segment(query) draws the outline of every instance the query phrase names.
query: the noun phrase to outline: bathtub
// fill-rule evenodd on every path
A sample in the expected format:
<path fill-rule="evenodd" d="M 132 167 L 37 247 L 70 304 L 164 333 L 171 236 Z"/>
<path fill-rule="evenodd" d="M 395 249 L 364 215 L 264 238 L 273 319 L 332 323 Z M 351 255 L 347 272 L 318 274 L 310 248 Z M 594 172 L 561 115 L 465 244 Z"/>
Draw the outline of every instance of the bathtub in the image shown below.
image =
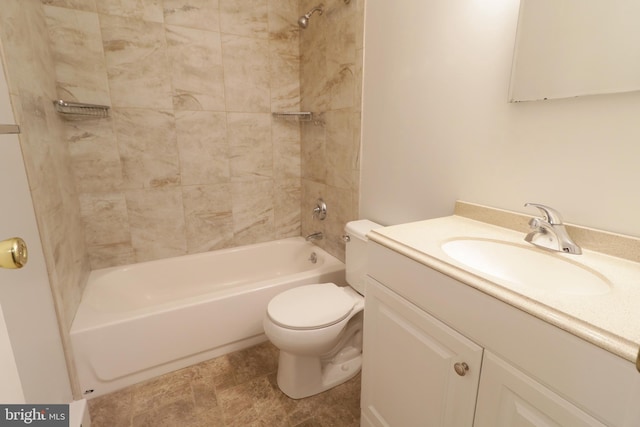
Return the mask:
<path fill-rule="evenodd" d="M 240 247 L 92 271 L 71 328 L 70 335 L 78 378 L 84 397 L 93 398 L 156 376 L 265 341 L 262 323 L 267 304 L 273 296 L 287 289 L 305 284 L 327 282 L 345 284 L 343 263 L 300 237 Z"/>

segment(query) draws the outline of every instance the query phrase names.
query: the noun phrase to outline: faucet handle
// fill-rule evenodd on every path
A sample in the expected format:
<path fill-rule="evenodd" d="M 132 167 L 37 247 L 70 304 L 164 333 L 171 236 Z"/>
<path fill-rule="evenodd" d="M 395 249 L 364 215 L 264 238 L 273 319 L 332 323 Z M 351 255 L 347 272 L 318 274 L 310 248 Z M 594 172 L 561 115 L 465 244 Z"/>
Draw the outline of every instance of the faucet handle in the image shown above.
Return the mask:
<path fill-rule="evenodd" d="M 544 205 L 533 203 L 525 203 L 525 207 L 531 206 L 535 207 L 539 209 L 543 215 L 545 221 L 552 225 L 559 225 L 563 224 L 561 216 L 557 211 L 550 207 Z"/>

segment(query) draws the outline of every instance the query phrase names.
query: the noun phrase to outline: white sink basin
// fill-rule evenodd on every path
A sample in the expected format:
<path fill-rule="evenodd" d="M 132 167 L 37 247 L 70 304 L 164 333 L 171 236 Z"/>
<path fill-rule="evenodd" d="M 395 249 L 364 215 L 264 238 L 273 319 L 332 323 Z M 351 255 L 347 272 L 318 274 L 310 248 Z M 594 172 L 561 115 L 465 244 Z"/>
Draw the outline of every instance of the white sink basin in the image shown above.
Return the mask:
<path fill-rule="evenodd" d="M 578 263 L 551 253 L 543 252 L 539 249 L 530 248 L 512 243 L 487 239 L 473 239 L 463 238 L 446 242 L 441 246 L 443 251 L 451 258 L 461 264 L 507 285 L 520 288 L 531 288 L 544 291 L 576 295 L 595 295 L 607 293 L 611 290 L 609 281 L 602 275 Z"/>

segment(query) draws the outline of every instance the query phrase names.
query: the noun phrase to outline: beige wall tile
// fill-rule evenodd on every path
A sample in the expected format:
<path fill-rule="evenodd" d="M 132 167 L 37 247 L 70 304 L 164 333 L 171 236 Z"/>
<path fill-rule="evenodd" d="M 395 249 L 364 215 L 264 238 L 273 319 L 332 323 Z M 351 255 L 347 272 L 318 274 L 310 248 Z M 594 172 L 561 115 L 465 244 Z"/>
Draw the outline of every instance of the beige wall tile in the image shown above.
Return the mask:
<path fill-rule="evenodd" d="M 268 38 L 268 9 L 267 0 L 244 0 L 241 2 L 234 0 L 219 0 L 220 12 L 220 31 L 226 34 L 232 34 L 256 38 Z"/>
<path fill-rule="evenodd" d="M 176 121 L 178 144 L 180 155 L 181 183 L 185 185 L 226 183 L 230 181 L 230 150 L 227 138 L 226 114 L 206 111 L 178 111 L 176 115 Z"/>
<path fill-rule="evenodd" d="M 360 27 L 352 22 L 363 22 L 362 0 L 346 5 L 340 0 L 327 1 L 325 15 L 315 16 L 307 30 L 299 30 L 296 19 L 318 3 L 310 0 L 253 0 L 238 2 L 231 0 L 165 0 L 161 9 L 159 1 L 110 0 L 97 3 L 103 38 L 105 72 L 109 80 L 115 135 L 111 135 L 106 121 L 67 127 L 80 190 L 87 194 L 167 186 L 180 188 L 185 227 L 183 239 L 187 252 L 206 250 L 213 246 L 249 243 L 294 234 L 307 227 L 341 231 L 344 217 L 357 214 L 359 167 L 359 120 L 362 53 Z M 328 193 L 340 194 L 336 202 L 348 206 L 340 219 L 332 217 L 321 224 L 309 224 L 306 214 L 319 196 L 329 198 Z M 325 126 L 272 121 L 269 112 L 304 110 L 325 113 Z M 209 211 L 204 200 L 217 200 L 224 185 L 229 185 L 231 218 L 225 217 L 225 209 Z M 121 263 L 128 257 L 117 258 L 109 245 L 92 248 L 92 261 Z M 62 7 L 83 8 L 70 0 Z M 201 235 L 196 232 L 198 228 L 216 229 Z M 304 192 L 301 177 L 313 190 Z"/>
<path fill-rule="evenodd" d="M 287 121 L 273 121 L 272 128 L 274 155 L 274 182 L 275 186 L 274 201 L 274 211 L 276 238 L 282 238 L 300 235 L 301 229 L 300 221 L 301 173 L 301 159 L 299 129 L 298 123 Z"/>
<path fill-rule="evenodd" d="M 53 138 L 47 138 L 49 131 L 46 115 L 46 99 L 41 96 L 33 95 L 24 89 L 19 92 L 21 110 L 20 117 L 21 134 L 20 141 L 23 153 L 26 171 L 29 178 L 29 185 L 32 191 L 50 187 L 52 184 L 50 180 L 51 175 L 55 175 L 54 160 L 51 146 Z M 37 210 L 38 204 L 44 200 L 33 201 Z M 45 190 L 44 194 L 49 194 Z"/>
<path fill-rule="evenodd" d="M 125 192 L 129 219 L 132 245 L 135 252 L 135 261 L 139 262 L 182 255 L 187 252 L 187 248 L 182 193 L 180 187 L 168 188 L 133 190 Z"/>
<path fill-rule="evenodd" d="M 165 71 L 170 67 L 167 58 L 164 28 L 162 24 L 135 19 L 116 16 L 100 15 L 100 20 L 106 64 L 113 106 L 126 107 L 171 108 L 172 104 L 171 80 L 169 74 Z"/>
<path fill-rule="evenodd" d="M 270 84 L 271 105 L 272 111 L 299 111 L 300 107 L 300 75 L 299 42 L 297 37 L 290 39 L 276 39 L 272 38 L 269 42 Z"/>
<path fill-rule="evenodd" d="M 69 146 L 73 171 L 77 188 L 80 193 L 108 192 L 123 188 L 123 177 L 121 160 L 111 118 L 100 120 L 79 120 L 66 123 L 66 135 Z"/>
<path fill-rule="evenodd" d="M 157 13 L 160 3 L 137 0 L 110 0 L 97 3 L 97 13 L 87 14 L 88 19 L 99 19 L 104 60 L 95 71 L 106 76 L 110 89 L 108 103 L 114 106 L 111 119 L 67 124 L 67 133 L 78 189 L 87 195 L 166 186 L 182 187 L 184 212 L 199 212 L 206 217 L 207 209 L 187 197 L 199 193 L 193 188 L 203 188 L 205 199 L 213 188 L 235 181 L 269 180 L 271 218 L 266 233 L 258 227 L 249 227 L 220 224 L 219 237 L 196 239 L 194 216 L 187 213 L 185 239 L 189 242 L 188 251 L 207 250 L 216 239 L 226 243 L 239 230 L 241 242 L 252 243 L 252 236 L 261 241 L 265 235 L 289 236 L 299 229 L 300 189 L 300 136 L 298 123 L 271 122 L 270 111 L 300 111 L 300 68 L 297 0 L 263 0 L 244 2 L 209 0 L 164 0 L 161 20 Z M 90 246 L 92 265 L 121 264 L 130 258 L 131 250 L 114 243 Z M 56 6 L 85 11 L 95 10 L 59 0 Z M 245 212 L 239 207 L 247 204 L 244 195 L 238 195 L 234 212 Z M 64 44 L 54 49 L 62 56 L 73 49 Z M 90 55 L 91 47 L 80 43 L 73 48 Z M 66 10 L 61 17 L 77 16 L 74 10 Z M 87 39 L 92 38 L 91 28 L 86 28 Z M 118 258 L 117 250 L 125 251 L 126 255 Z M 49 154 L 43 152 L 43 163 Z"/>
<path fill-rule="evenodd" d="M 326 142 L 327 184 L 331 186 L 346 189 L 352 189 L 352 171 L 356 163 L 358 146 L 353 142 L 354 126 L 352 122 L 353 114 L 351 109 L 343 109 L 339 110 L 333 110 L 326 113 Z"/>
<path fill-rule="evenodd" d="M 301 147 L 303 186 L 302 197 L 302 230 L 304 235 L 320 227 L 326 234 L 325 239 L 320 244 L 332 254 L 344 259 L 344 245 L 340 238 L 346 222 L 358 218 L 360 141 L 360 123 L 362 72 L 362 32 L 364 13 L 364 1 L 354 0 L 347 4 L 340 0 L 325 1 L 325 15 L 311 23 L 307 29 L 300 32 L 301 72 L 301 104 L 303 110 L 324 111 L 325 125 L 319 128 L 310 124 L 301 125 Z M 330 214 L 322 224 L 307 219 L 304 214 L 306 207 L 314 203 L 319 193 L 326 200 Z M 299 11 L 303 13 L 314 5 L 313 0 L 304 0 Z"/>
<path fill-rule="evenodd" d="M 280 179 L 276 180 L 274 196 L 274 204 L 275 238 L 278 239 L 297 236 L 301 235 L 301 208 L 300 204 L 301 192 L 301 185 L 299 177 L 290 179 Z M 311 216 L 310 212 L 302 212 L 303 215 L 307 213 Z"/>
<path fill-rule="evenodd" d="M 273 183 L 271 179 L 256 180 L 232 183 L 234 242 L 236 246 L 253 243 L 272 240 L 275 238 Z"/>
<path fill-rule="evenodd" d="M 173 102 L 175 109 L 224 111 L 225 107 L 223 66 L 220 34 L 216 32 L 206 31 L 175 26 L 166 26 L 166 35 L 168 47 L 168 55 L 171 66 L 171 79 L 174 91 Z"/>
<path fill-rule="evenodd" d="M 327 171 L 326 134 L 325 126 L 316 125 L 311 122 L 301 124 L 301 173 L 303 178 L 321 183 L 325 183 L 327 178 Z"/>
<path fill-rule="evenodd" d="M 355 71 L 354 94 L 354 103 L 353 107 L 355 111 L 362 111 L 362 94 L 363 72 L 363 48 L 358 48 L 356 56 L 356 61 L 354 71 Z M 360 128 L 360 122 L 358 122 L 358 128 Z"/>
<path fill-rule="evenodd" d="M 86 11 L 95 12 L 96 8 L 95 0 L 41 0 L 43 5 L 48 5 L 68 8 L 78 10 L 82 10 Z"/>
<path fill-rule="evenodd" d="M 88 248 L 91 265 L 92 270 L 123 265 L 128 265 L 136 262 L 135 253 L 130 241 L 125 243 L 118 243 L 92 246 Z"/>
<path fill-rule="evenodd" d="M 109 89 L 105 66 L 101 32 L 97 13 L 74 10 L 67 8 L 45 6 L 44 8 L 54 55 L 58 93 L 60 98 L 70 101 L 78 101 L 97 104 L 110 104 Z M 82 51 L 82 55 L 77 54 Z"/>
<path fill-rule="evenodd" d="M 347 222 L 357 218 L 356 213 L 352 211 L 352 205 L 351 201 L 352 193 L 350 189 L 344 189 L 332 187 L 328 190 L 324 199 L 328 207 L 332 211 L 328 215 L 325 227 L 325 249 L 340 259 L 344 260 L 344 242 L 341 237 L 344 233 L 344 228 Z"/>
<path fill-rule="evenodd" d="M 298 0 L 267 0 L 268 16 L 268 26 L 271 39 L 299 39 L 299 29 L 297 22 L 300 15 L 298 11 Z"/>
<path fill-rule="evenodd" d="M 146 187 L 153 187 L 172 186 L 180 184 L 180 168 L 174 117 L 171 111 L 133 109 L 113 109 L 114 126 L 118 143 L 119 152 L 121 157 L 124 187 L 130 189 Z"/>
<path fill-rule="evenodd" d="M 240 36 L 223 34 L 222 39 L 226 105 L 227 111 L 242 112 L 270 112 L 270 81 L 268 41 Z"/>
<path fill-rule="evenodd" d="M 273 175 L 276 180 L 287 179 L 297 179 L 299 183 L 301 171 L 301 157 L 299 129 L 299 125 L 295 122 L 274 120 L 272 126 L 272 130 L 273 148 L 274 152 L 273 157 Z"/>
<path fill-rule="evenodd" d="M 83 194 L 80 198 L 80 208 L 85 228 L 85 241 L 89 247 L 113 244 L 117 244 L 130 243 L 131 239 L 127 209 L 125 197 L 123 193 L 96 193 L 92 194 Z"/>
<path fill-rule="evenodd" d="M 50 86 L 51 80 L 56 78 L 53 72 L 53 59 L 48 47 L 48 32 L 41 6 L 34 2 L 26 4 L 13 0 L 2 2 L 2 31 L 4 56 L 11 62 L 8 66 L 8 82 L 12 93 L 21 97 L 27 94 L 49 97 L 50 95 L 55 97 L 55 86 Z M 17 68 L 12 73 L 11 68 Z"/>
<path fill-rule="evenodd" d="M 164 20 L 166 24 L 175 25 L 192 28 L 196 28 L 211 31 L 220 31 L 219 16 L 219 4 L 218 0 L 164 0 Z"/>
<path fill-rule="evenodd" d="M 146 21 L 162 23 L 164 18 L 162 3 L 163 0 L 96 0 L 97 11 L 102 14 L 130 17 L 137 19 L 141 19 Z"/>
<path fill-rule="evenodd" d="M 330 104 L 330 89 L 328 88 L 327 61 L 327 47 L 326 38 L 317 30 L 312 29 L 311 26 L 301 33 L 301 43 L 300 45 L 301 63 L 300 67 L 301 71 L 300 79 L 301 93 L 301 108 L 305 111 L 328 111 Z"/>
<path fill-rule="evenodd" d="M 242 113 L 227 113 L 227 127 L 230 152 L 230 164 L 232 181 L 251 181 L 258 179 L 269 178 L 273 176 L 273 145 L 271 139 L 271 118 L 269 114 Z"/>
<path fill-rule="evenodd" d="M 231 188 L 230 184 L 214 184 L 212 185 L 190 186 L 183 187 L 183 198 L 185 214 L 187 244 L 189 253 L 196 253 L 229 247 L 233 246 L 233 220 Z"/>

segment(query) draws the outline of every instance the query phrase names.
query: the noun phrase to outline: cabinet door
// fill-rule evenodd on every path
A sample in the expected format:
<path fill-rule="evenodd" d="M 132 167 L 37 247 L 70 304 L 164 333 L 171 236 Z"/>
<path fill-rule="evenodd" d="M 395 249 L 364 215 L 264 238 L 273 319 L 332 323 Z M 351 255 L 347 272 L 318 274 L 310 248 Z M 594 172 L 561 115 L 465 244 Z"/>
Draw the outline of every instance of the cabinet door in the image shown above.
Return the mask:
<path fill-rule="evenodd" d="M 490 352 L 486 351 L 484 358 L 477 405 L 474 427 L 563 427 L 567 426 L 576 427 L 607 427 L 563 398 Z"/>
<path fill-rule="evenodd" d="M 362 425 L 402 427 L 422 426 L 435 427 L 468 427 L 472 425 L 483 350 L 479 346 L 378 283 L 369 277 L 365 295 L 365 305 L 362 396 Z M 456 364 L 461 367 L 464 362 L 469 370 L 456 373 Z"/>

